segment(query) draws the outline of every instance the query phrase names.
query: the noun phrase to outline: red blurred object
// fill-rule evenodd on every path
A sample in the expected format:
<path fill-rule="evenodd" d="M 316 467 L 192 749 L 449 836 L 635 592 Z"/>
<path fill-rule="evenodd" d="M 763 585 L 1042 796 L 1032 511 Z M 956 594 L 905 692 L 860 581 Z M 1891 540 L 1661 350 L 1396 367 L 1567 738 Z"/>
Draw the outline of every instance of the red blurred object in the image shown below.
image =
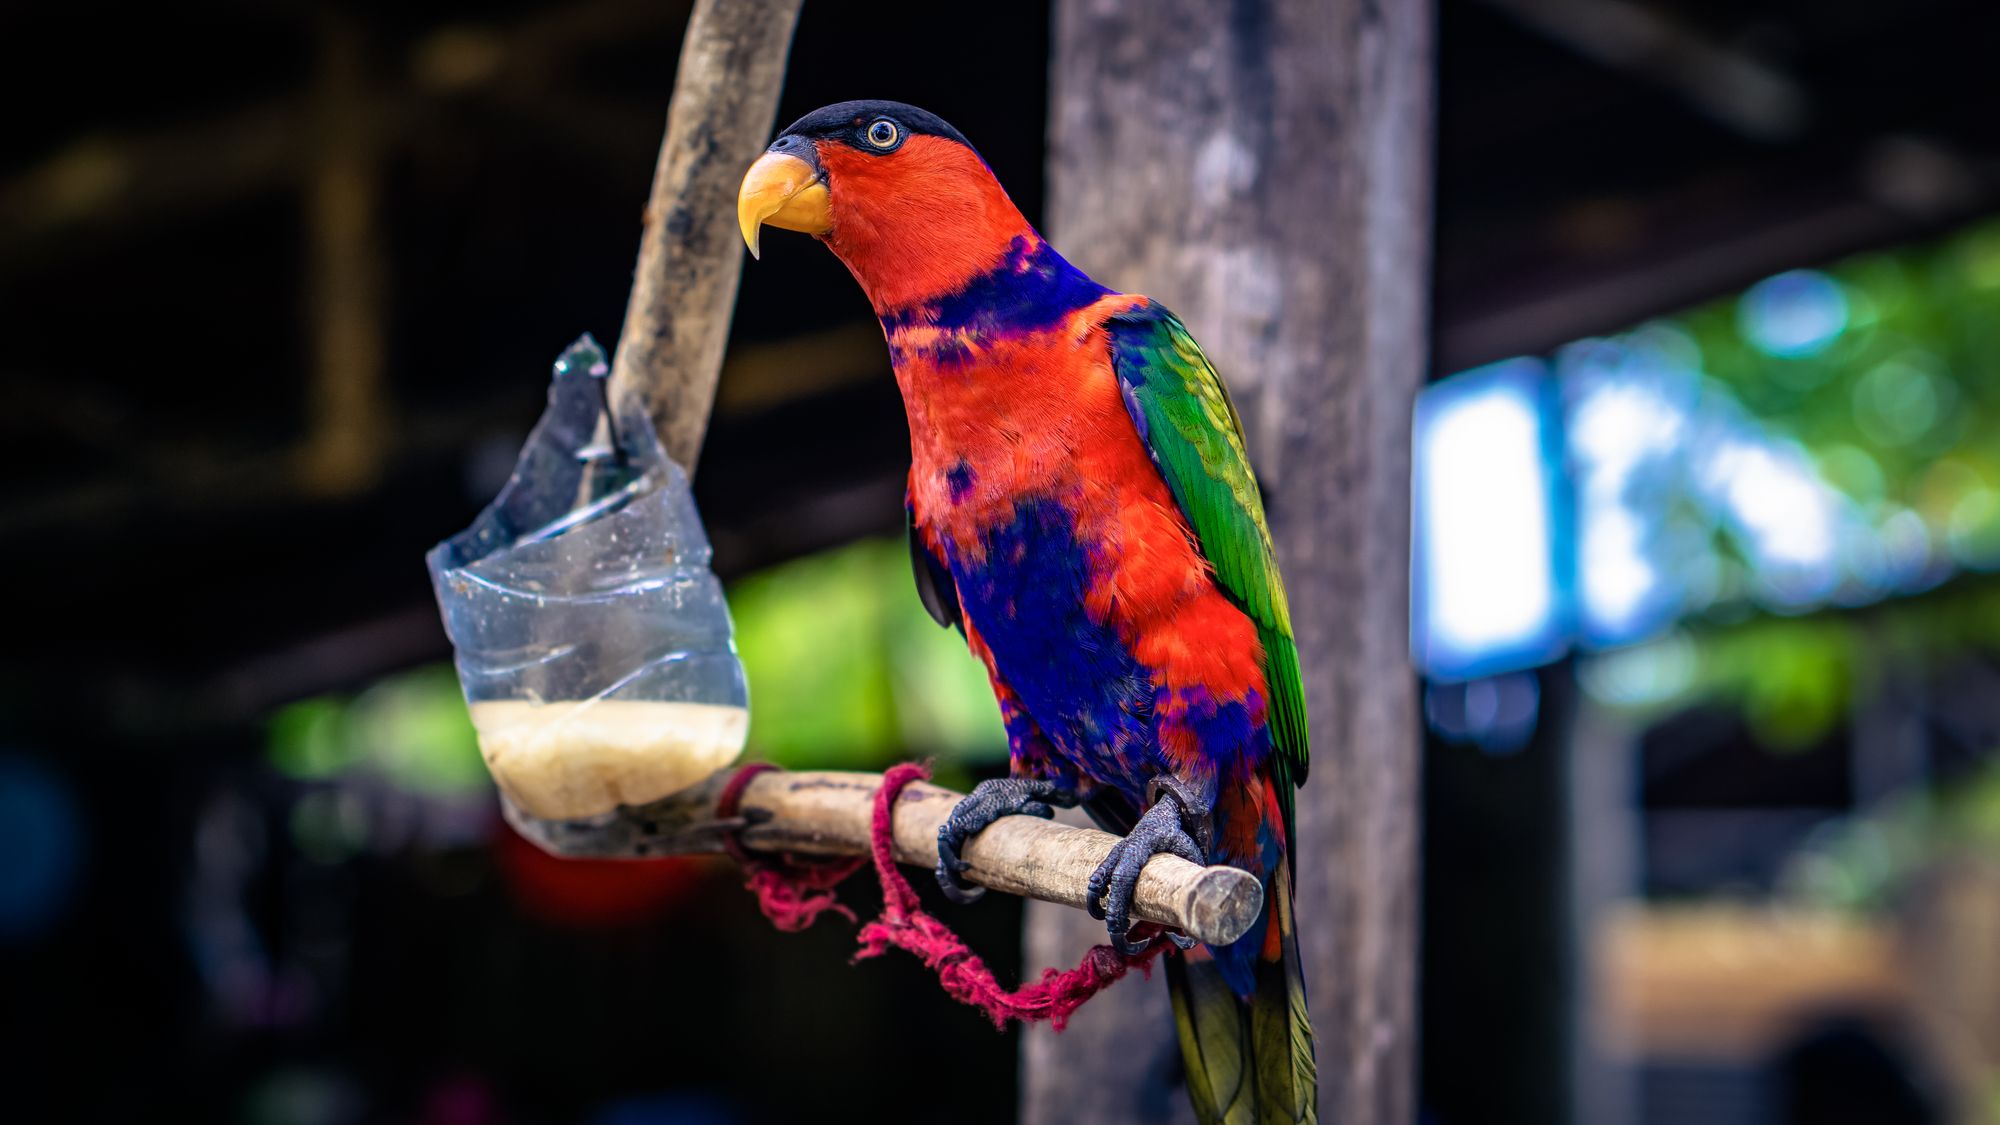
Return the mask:
<path fill-rule="evenodd" d="M 495 1091 L 489 1082 L 479 1074 L 459 1073 L 440 1078 L 426 1095 L 420 1120 L 425 1125 L 495 1125 L 503 1120 Z"/>
<path fill-rule="evenodd" d="M 616 928 L 648 921 L 691 899 L 714 870 L 715 862 L 707 857 L 678 856 L 647 859 L 582 859 L 557 857 L 544 851 L 502 822 L 495 845 L 497 861 L 522 912 L 546 922 L 582 928 Z"/>

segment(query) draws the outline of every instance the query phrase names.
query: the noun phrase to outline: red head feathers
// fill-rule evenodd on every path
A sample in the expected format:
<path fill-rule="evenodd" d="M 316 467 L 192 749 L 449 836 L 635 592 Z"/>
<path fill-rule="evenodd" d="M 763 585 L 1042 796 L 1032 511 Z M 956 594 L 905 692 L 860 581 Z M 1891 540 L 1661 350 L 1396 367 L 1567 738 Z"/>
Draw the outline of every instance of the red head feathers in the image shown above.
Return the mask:
<path fill-rule="evenodd" d="M 953 127 L 921 109 L 891 101 L 854 101 L 822 108 L 785 129 L 747 175 L 739 201 L 739 220 L 754 254 L 762 224 L 818 235 L 850 269 L 880 315 L 956 289 L 1000 264 L 1017 237 L 1037 237 L 982 159 Z"/>

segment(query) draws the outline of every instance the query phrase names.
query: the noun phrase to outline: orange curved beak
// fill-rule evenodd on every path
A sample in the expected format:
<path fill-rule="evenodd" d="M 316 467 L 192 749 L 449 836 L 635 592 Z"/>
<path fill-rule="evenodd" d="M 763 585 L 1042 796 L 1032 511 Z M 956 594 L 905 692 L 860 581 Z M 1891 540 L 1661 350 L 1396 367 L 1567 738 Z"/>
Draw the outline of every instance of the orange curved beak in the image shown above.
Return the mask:
<path fill-rule="evenodd" d="M 766 225 L 822 236 L 832 228 L 829 191 L 811 164 L 795 156 L 767 152 L 750 167 L 739 190 L 738 210 L 740 230 L 753 258 L 758 258 L 761 228 Z"/>

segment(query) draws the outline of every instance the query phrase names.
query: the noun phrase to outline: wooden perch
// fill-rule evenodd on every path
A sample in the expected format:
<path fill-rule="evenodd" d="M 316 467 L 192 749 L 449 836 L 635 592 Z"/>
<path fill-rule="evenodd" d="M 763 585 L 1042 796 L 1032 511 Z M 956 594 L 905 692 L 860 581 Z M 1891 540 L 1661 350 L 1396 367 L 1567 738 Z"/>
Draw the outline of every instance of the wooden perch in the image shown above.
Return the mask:
<path fill-rule="evenodd" d="M 882 776 L 868 773 L 772 771 L 750 780 L 740 801 L 741 842 L 750 851 L 812 855 L 867 855 L 873 804 Z M 691 789 L 644 806 L 625 807 L 602 817 L 579 821 L 547 821 L 529 817 L 508 803 L 507 818 L 519 831 L 549 851 L 568 856 L 632 857 L 721 851 L 725 825 L 716 814 L 716 801 L 733 770 L 724 770 Z M 971 839 L 962 850 L 968 880 L 996 890 L 1074 907 L 1083 907 L 1086 881 L 1117 840 L 1100 831 L 1022 816 L 1005 817 Z M 1173 927 L 1210 944 L 1228 944 L 1244 934 L 1263 909 L 1262 884 L 1249 872 L 1226 866 L 1203 867 L 1171 855 L 1158 855 L 1142 870 L 1133 902 L 1134 918 Z M 938 828 L 961 795 L 934 785 L 917 782 L 902 792 L 893 819 L 896 860 L 925 868 L 936 865 Z"/>

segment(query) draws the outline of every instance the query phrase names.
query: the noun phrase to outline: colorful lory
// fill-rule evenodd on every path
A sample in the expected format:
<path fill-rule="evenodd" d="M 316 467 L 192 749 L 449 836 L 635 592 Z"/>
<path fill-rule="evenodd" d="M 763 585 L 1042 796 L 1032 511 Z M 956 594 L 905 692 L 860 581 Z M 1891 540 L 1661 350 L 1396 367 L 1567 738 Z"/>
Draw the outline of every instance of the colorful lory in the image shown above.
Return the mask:
<path fill-rule="evenodd" d="M 1245 868 L 1265 880 L 1267 915 L 1238 942 L 1170 958 L 1169 977 L 1194 1106 L 1204 1122 L 1298 1121 L 1316 1118 L 1314 1050 L 1293 930 L 1293 790 L 1307 775 L 1307 720 L 1287 604 L 1239 420 L 1222 383 L 1182 323 L 1149 298 L 1109 291 L 1064 260 L 1026 221 L 983 160 L 956 130 L 932 114 L 901 103 L 855 101 L 824 107 L 786 128 L 748 172 L 738 201 L 742 231 L 754 255 L 765 224 L 817 235 L 851 270 L 878 314 L 909 419 L 913 461 L 906 498 L 917 587 L 938 622 L 957 626 L 989 672 L 1011 743 L 1011 777 L 978 785 L 940 832 L 938 878 L 952 898 L 968 902 L 980 890 L 962 881 L 961 842 L 1004 814 L 1042 815 L 1079 803 L 1122 840 L 1088 882 L 1089 901 L 1117 946 L 1132 952 L 1130 904 L 1139 869 L 1158 852 Z"/>

